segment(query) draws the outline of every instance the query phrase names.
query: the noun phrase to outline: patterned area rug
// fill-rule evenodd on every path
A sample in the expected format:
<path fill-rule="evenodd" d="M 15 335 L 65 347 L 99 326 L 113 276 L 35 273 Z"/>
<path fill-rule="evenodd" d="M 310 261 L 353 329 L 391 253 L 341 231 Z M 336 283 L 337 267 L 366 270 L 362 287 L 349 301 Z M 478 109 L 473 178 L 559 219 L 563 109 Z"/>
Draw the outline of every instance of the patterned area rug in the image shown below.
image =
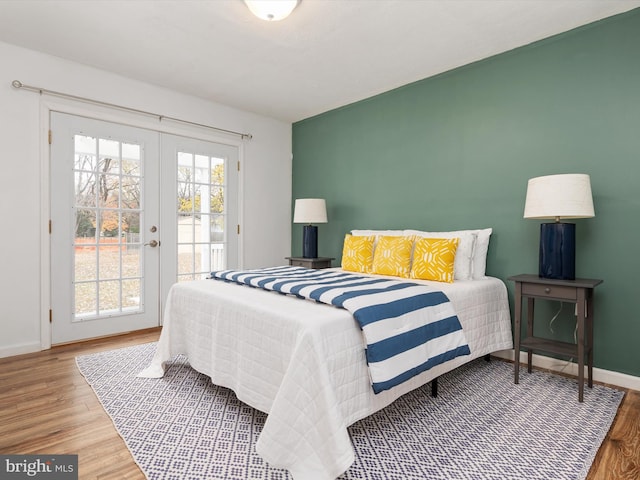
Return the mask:
<path fill-rule="evenodd" d="M 339 479 L 458 480 L 537 480 L 576 480 L 585 478 L 596 453 L 614 418 L 624 392 L 600 386 L 585 390 L 584 403 L 577 403 L 577 381 L 543 372 L 520 373 L 520 385 L 513 385 L 513 367 L 510 363 L 479 359 L 440 378 L 438 398 L 431 398 L 429 385 L 411 392 L 383 410 L 348 427 L 356 452 L 356 461 Z M 77 366 L 92 387 L 141 468 L 149 479 L 285 480 L 291 478 L 287 471 L 270 467 L 255 453 L 255 443 L 267 416 L 238 401 L 233 391 L 210 384 L 209 378 L 194 371 L 183 356 L 177 356 L 162 379 L 137 378 L 136 374 L 148 364 L 155 350 L 155 342 L 118 350 L 78 357 Z"/>

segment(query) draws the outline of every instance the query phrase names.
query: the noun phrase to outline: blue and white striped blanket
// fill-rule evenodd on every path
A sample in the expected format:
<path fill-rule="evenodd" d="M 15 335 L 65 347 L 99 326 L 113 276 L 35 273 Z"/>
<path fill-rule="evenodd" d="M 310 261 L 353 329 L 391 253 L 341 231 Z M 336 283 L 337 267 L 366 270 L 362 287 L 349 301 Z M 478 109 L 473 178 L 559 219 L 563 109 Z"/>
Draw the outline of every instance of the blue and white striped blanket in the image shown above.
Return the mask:
<path fill-rule="evenodd" d="M 348 310 L 360 325 L 366 341 L 366 356 L 374 392 L 378 393 L 391 388 L 428 369 L 459 356 L 471 354 L 460 323 L 449 300 L 444 293 L 425 285 L 390 279 L 364 276 L 332 270 L 312 270 L 300 267 L 275 267 L 244 271 L 228 270 L 212 272 L 211 278 L 264 289 L 336 306 Z"/>

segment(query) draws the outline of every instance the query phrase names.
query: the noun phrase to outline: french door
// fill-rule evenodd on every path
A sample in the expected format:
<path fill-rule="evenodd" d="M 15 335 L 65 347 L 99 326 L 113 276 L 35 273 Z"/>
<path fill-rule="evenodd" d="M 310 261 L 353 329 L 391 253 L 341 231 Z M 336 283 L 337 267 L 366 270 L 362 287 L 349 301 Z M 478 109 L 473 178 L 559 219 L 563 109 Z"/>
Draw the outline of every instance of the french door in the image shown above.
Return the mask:
<path fill-rule="evenodd" d="M 161 286 L 162 295 L 165 299 L 169 289 L 174 282 L 197 280 L 205 278 L 214 270 L 238 267 L 238 147 L 164 134 L 162 138 L 162 164 L 163 192 L 161 203 L 162 216 L 161 223 L 173 227 L 164 231 L 163 240 L 169 248 L 162 247 L 162 258 L 163 282 Z"/>
<path fill-rule="evenodd" d="M 237 236 L 229 234 L 237 227 L 237 147 L 186 139 L 153 131 L 59 113 L 51 113 L 51 127 L 53 138 L 51 149 L 51 281 L 52 343 L 56 344 L 152 327 L 160 324 L 162 307 L 170 286 L 177 281 L 203 278 L 213 269 L 237 266 Z"/>

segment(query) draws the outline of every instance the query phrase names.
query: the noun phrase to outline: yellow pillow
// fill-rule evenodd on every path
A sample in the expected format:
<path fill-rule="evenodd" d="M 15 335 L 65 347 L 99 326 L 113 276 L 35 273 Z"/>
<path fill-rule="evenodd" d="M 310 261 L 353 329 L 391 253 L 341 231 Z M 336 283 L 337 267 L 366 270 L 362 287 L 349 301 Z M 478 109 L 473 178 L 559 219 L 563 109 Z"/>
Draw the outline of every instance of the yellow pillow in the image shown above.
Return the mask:
<path fill-rule="evenodd" d="M 392 236 L 382 236 L 378 238 L 375 250 L 373 263 L 372 272 L 377 274 L 404 277 L 409 277 L 411 261 L 411 256 L 413 241 L 412 237 Z"/>
<path fill-rule="evenodd" d="M 411 271 L 411 278 L 431 280 L 450 283 L 454 282 L 454 264 L 457 247 L 459 242 L 459 238 L 444 239 L 432 238 L 421 238 L 416 240 L 413 255 L 413 261 Z"/>
<path fill-rule="evenodd" d="M 375 236 L 355 236 L 347 234 L 344 241 L 341 266 L 345 270 L 363 273 L 369 273 L 373 262 L 374 240 Z"/>

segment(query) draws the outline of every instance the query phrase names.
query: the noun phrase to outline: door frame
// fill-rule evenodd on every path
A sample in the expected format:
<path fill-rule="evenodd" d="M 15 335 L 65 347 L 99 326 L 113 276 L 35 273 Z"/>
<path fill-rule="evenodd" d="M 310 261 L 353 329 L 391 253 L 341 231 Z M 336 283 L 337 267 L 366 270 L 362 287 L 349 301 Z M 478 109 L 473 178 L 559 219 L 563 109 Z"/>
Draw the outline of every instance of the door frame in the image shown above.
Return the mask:
<path fill-rule="evenodd" d="M 39 288 L 40 310 L 40 350 L 50 349 L 52 344 L 51 337 L 51 252 L 50 229 L 51 207 L 50 169 L 51 155 L 49 142 L 50 120 L 52 111 L 95 119 L 164 133 L 233 146 L 238 148 L 238 159 L 243 165 L 245 156 L 243 140 L 235 137 L 213 132 L 207 128 L 168 122 L 163 123 L 162 119 L 155 116 L 140 114 L 69 99 L 65 99 L 42 93 L 40 100 L 40 213 L 39 219 L 40 231 L 40 283 Z M 238 173 L 238 224 L 243 225 L 243 201 L 244 171 L 242 167 Z M 238 265 L 242 268 L 244 255 L 243 240 L 243 227 L 238 236 Z"/>

